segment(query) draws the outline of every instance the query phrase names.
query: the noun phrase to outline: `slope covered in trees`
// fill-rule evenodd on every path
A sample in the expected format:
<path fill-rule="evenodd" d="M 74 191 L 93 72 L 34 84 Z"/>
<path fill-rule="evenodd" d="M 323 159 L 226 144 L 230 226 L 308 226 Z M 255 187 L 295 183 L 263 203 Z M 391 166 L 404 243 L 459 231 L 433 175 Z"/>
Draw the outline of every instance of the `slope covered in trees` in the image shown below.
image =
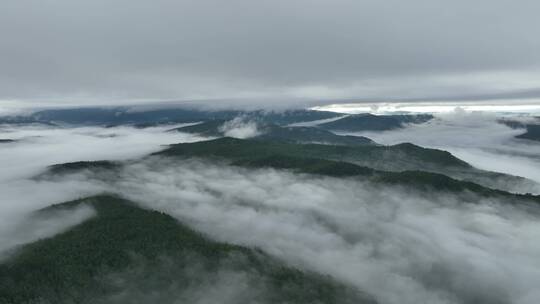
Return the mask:
<path fill-rule="evenodd" d="M 211 295 L 220 284 L 225 284 L 229 292 L 235 292 L 236 303 L 374 303 L 371 299 L 358 291 L 335 282 L 332 278 L 301 271 L 286 265 L 255 249 L 215 242 L 183 225 L 168 215 L 155 211 L 142 209 L 131 202 L 112 195 L 102 195 L 56 205 L 40 211 L 41 213 L 60 208 L 69 209 L 81 204 L 88 204 L 98 212 L 96 216 L 61 234 L 23 246 L 9 259 L 0 264 L 0 303 L 176 303 L 180 302 L 190 303 L 200 299 L 195 298 L 194 294 Z M 215 301 L 224 300 L 208 298 Z"/>
<path fill-rule="evenodd" d="M 256 124 L 259 134 L 251 138 L 253 139 L 282 142 L 297 143 L 315 143 L 337 145 L 351 145 L 355 146 L 362 145 L 373 145 L 377 144 L 367 137 L 359 136 L 337 135 L 329 131 L 314 127 L 299 127 L 281 126 L 271 123 L 252 122 Z M 203 136 L 222 137 L 226 135 L 223 127 L 226 122 L 225 120 L 211 120 L 200 124 L 182 127 L 170 130 L 189 133 L 195 133 Z"/>
<path fill-rule="evenodd" d="M 362 114 L 357 114 L 344 117 L 340 119 L 318 125 L 318 127 L 329 130 L 352 132 L 367 131 L 382 131 L 391 130 L 403 127 L 405 124 L 416 123 L 423 123 L 430 120 L 434 117 L 428 114 L 414 115 L 384 115 Z"/>
<path fill-rule="evenodd" d="M 440 150 L 423 148 L 412 144 L 401 144 L 390 146 L 384 146 L 370 145 L 358 146 L 307 144 L 297 144 L 257 140 L 246 140 L 230 138 L 222 138 L 214 140 L 194 143 L 172 145 L 167 149 L 155 154 L 173 156 L 212 156 L 232 158 L 249 158 L 269 156 L 277 154 L 282 155 L 327 159 L 345 161 L 382 170 L 402 170 L 424 168 L 459 168 L 463 169 L 472 168 L 469 164 L 455 157 L 448 152 Z"/>

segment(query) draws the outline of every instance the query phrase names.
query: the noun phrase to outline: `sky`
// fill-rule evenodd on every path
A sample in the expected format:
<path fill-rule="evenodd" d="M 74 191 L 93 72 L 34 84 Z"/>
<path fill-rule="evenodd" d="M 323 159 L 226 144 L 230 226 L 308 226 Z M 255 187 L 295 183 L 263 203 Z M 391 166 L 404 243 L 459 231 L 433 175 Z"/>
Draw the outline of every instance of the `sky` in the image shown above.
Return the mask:
<path fill-rule="evenodd" d="M 265 1 L 233 0 L 225 2 L 208 0 L 186 1 L 160 0 L 148 1 L 114 0 L 77 1 L 67 0 L 2 0 L 0 7 L 0 103 L 13 106 L 123 104 L 157 101 L 214 100 L 221 102 L 246 99 L 248 103 L 291 103 L 308 100 L 324 103 L 343 99 L 361 102 L 402 101 L 507 100 L 510 105 L 518 100 L 540 101 L 540 21 L 537 17 L 540 2 L 533 0 L 512 1 L 508 0 L 445 1 L 439 0 L 279 0 Z"/>

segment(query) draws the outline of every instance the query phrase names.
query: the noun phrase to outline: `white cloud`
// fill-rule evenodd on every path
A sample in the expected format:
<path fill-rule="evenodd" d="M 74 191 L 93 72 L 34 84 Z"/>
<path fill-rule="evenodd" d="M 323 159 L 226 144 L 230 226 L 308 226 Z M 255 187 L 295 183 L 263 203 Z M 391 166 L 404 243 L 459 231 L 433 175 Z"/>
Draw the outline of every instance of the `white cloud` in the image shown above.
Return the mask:
<path fill-rule="evenodd" d="M 3 137 L 16 140 L 18 142 L 2 145 L 0 149 L 0 162 L 2 169 L 0 173 L 0 180 L 12 180 L 19 177 L 27 177 L 40 172 L 44 167 L 52 164 L 85 160 L 118 160 L 141 157 L 147 154 L 160 150 L 167 144 L 198 141 L 205 138 L 196 135 L 177 132 L 165 132 L 166 130 L 187 125 L 183 124 L 180 125 L 170 125 L 141 129 L 125 126 L 109 128 L 97 127 L 84 127 L 70 128 L 39 126 L 22 126 L 0 125 L 0 131 Z"/>
<path fill-rule="evenodd" d="M 497 302 L 534 303 L 540 298 L 535 284 L 540 278 L 540 246 L 535 241 L 540 235 L 540 211 L 537 206 L 521 206 L 494 199 L 473 198 L 473 202 L 466 203 L 460 195 L 437 193 L 422 195 L 414 191 L 371 184 L 353 180 L 298 175 L 276 170 L 251 170 L 195 161 L 171 161 L 154 159 L 127 167 L 119 180 L 112 186 L 113 190 L 150 208 L 161 210 L 222 241 L 258 247 L 297 266 L 328 274 L 375 296 L 382 303 L 442 303 Z"/>
<path fill-rule="evenodd" d="M 153 157 L 130 164 L 113 180 L 101 180 L 83 173 L 42 181 L 26 179 L 31 175 L 54 163 L 76 160 L 133 158 L 160 149 L 160 144 L 177 141 L 189 141 L 201 139 L 178 133 L 163 133 L 164 129 L 99 128 L 51 129 L 12 128 L 10 134 L 23 141 L 0 147 L 1 166 L 10 169 L 0 174 L 0 231 L 11 231 L 27 218 L 29 212 L 50 204 L 107 191 L 119 193 L 149 208 L 161 210 L 218 240 L 257 247 L 298 267 L 331 275 L 374 296 L 382 303 L 504 303 L 537 304 L 540 298 L 536 284 L 540 279 L 540 219 L 540 208 L 535 205 L 515 205 L 503 200 L 473 197 L 472 202 L 466 202 L 463 196 L 444 193 L 416 193 L 410 189 L 377 185 L 356 180 L 294 174 L 289 172 L 269 169 L 253 170 L 194 160 L 170 160 Z M 442 144 L 453 147 L 495 147 L 511 137 L 513 131 L 495 123 L 490 116 L 459 116 L 434 122 L 423 129 L 406 129 L 392 133 L 382 133 L 389 141 L 412 136 L 427 143 Z M 511 145 L 501 145 L 507 156 L 527 152 L 522 146 L 510 151 Z M 5 244 L 13 244 L 31 240 L 36 234 L 30 233 Z M 66 227 L 77 222 L 66 220 Z M 107 137 L 113 133 L 119 136 Z"/>
<path fill-rule="evenodd" d="M 458 111 L 493 113 L 534 114 L 540 113 L 540 106 L 537 100 L 530 100 L 509 99 L 498 101 L 472 101 L 432 102 L 381 102 L 349 103 L 339 103 L 313 107 L 314 110 L 329 111 L 352 114 L 367 113 L 386 115 L 405 113 L 418 113 L 451 114 Z"/>
<path fill-rule="evenodd" d="M 0 251 L 5 250 L 15 245 L 58 232 L 85 219 L 90 213 L 80 213 L 76 211 L 68 214 L 60 214 L 53 220 L 44 221 L 38 225 L 28 225 L 28 230 L 24 233 L 17 233 L 21 222 L 30 221 L 28 217 L 32 211 L 57 203 L 99 193 L 106 189 L 101 185 L 90 184 L 74 180 L 57 183 L 45 180 L 30 179 L 45 170 L 47 166 L 59 163 L 87 160 L 122 160 L 141 157 L 161 149 L 167 144 L 203 140 L 200 136 L 175 132 L 165 132 L 166 130 L 177 126 L 164 126 L 152 128 L 138 129 L 131 127 L 120 127 L 108 128 L 96 127 L 62 128 L 39 126 L 20 126 L 0 125 L 1 136 L 17 140 L 13 143 L 4 144 L 0 146 L 0 241 Z"/>
<path fill-rule="evenodd" d="M 261 134 L 261 132 L 258 128 L 257 123 L 253 121 L 247 121 L 242 117 L 237 117 L 233 119 L 225 122 L 219 129 L 225 136 L 244 139 L 247 138 L 254 137 Z"/>
<path fill-rule="evenodd" d="M 81 223 L 95 215 L 95 210 L 89 206 L 83 205 L 70 210 L 62 210 L 50 211 L 45 214 L 36 215 L 28 217 L 14 218 L 5 219 L 0 226 L 0 263 L 3 258 L 9 257 L 9 250 L 21 245 L 51 236 L 64 231 L 73 226 Z"/>

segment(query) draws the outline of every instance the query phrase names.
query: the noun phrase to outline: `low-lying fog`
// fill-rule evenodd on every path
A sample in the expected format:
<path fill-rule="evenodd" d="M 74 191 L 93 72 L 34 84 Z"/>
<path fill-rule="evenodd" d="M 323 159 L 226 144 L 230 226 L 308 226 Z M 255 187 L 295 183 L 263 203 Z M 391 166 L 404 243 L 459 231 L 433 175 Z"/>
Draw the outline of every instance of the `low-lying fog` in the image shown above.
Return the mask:
<path fill-rule="evenodd" d="M 514 138 L 517 135 L 524 133 L 525 129 L 513 129 L 496 121 L 501 117 L 491 113 L 457 111 L 453 113 L 438 114 L 435 119 L 423 124 L 411 125 L 401 129 L 381 132 L 347 132 L 343 134 L 366 136 L 381 144 L 395 144 L 405 142 L 411 142 L 421 146 L 447 150 L 459 158 L 481 169 L 522 176 L 540 183 L 540 142 Z M 527 118 L 511 117 L 517 120 L 531 120 Z"/>
<path fill-rule="evenodd" d="M 72 217 L 57 219 L 55 226 L 48 229 L 43 225 L 34 225 L 39 231 L 28 231 L 21 235 L 18 223 L 25 220 L 31 211 L 70 199 L 87 196 L 101 189 L 88 184 L 66 180 L 62 184 L 32 180 L 32 177 L 44 171 L 46 167 L 54 164 L 84 160 L 121 160 L 140 157 L 159 150 L 166 144 L 197 141 L 203 139 L 198 136 L 175 132 L 165 132 L 169 129 L 181 126 L 176 125 L 139 129 L 131 127 L 115 127 L 111 128 L 93 127 L 62 128 L 38 125 L 26 126 L 0 125 L 0 137 L 15 140 L 14 142 L 0 144 L 0 252 L 14 245 L 50 235 L 77 223 Z M 14 230 L 22 237 L 16 242 L 7 241 L 14 236 Z M 55 222 L 54 218 L 49 220 L 50 224 Z M 81 221 L 87 217 L 80 216 Z"/>
<path fill-rule="evenodd" d="M 79 128 L 3 127 L 2 136 L 20 141 L 0 145 L 0 242 L 7 244 L 0 251 L 4 251 L 15 245 L 56 233 L 93 215 L 92 209 L 78 209 L 73 215 L 59 214 L 53 219 L 48 218 L 34 225 L 38 231 L 11 233 L 26 222 L 29 212 L 55 203 L 108 191 L 118 193 L 149 208 L 161 210 L 218 240 L 257 247 L 298 267 L 331 275 L 372 295 L 381 303 L 540 303 L 540 293 L 537 284 L 540 280 L 540 209 L 536 206 L 512 205 L 505 201 L 477 197 L 467 203 L 461 195 L 444 193 L 416 193 L 411 189 L 378 185 L 351 179 L 342 179 L 306 175 L 270 169 L 246 169 L 197 160 L 173 160 L 154 157 L 127 165 L 115 180 L 107 180 L 106 175 L 85 173 L 73 174 L 44 181 L 30 178 L 52 164 L 80 160 L 115 159 L 132 159 L 160 149 L 161 144 L 202 140 L 196 136 L 179 133 L 165 132 L 169 127 L 138 129 L 126 127 L 112 128 Z M 472 164 L 483 167 L 530 177 L 540 177 L 539 166 L 533 154 L 540 147 L 524 142 L 514 146 L 512 136 L 520 132 L 495 123 L 491 116 L 465 116 L 437 120 L 427 124 L 396 131 L 370 134 L 374 140 L 384 143 L 412 141 L 418 144 L 448 149 Z"/>
<path fill-rule="evenodd" d="M 164 145 L 182 142 L 191 142 L 201 140 L 201 137 L 190 134 L 165 131 L 190 124 L 179 124 L 139 129 L 132 127 L 123 126 L 106 128 L 102 127 L 52 127 L 40 125 L 0 125 L 0 138 L 15 140 L 13 143 L 1 144 L 0 149 L 0 164 L 2 169 L 0 173 L 0 181 L 12 180 L 37 174 L 47 166 L 53 164 L 86 160 L 117 160 L 140 157 L 158 150 Z"/>
<path fill-rule="evenodd" d="M 415 193 L 413 189 L 383 186 L 354 180 L 311 176 L 270 169 L 246 169 L 198 160 L 172 160 L 153 158 L 140 163 L 128 165 L 115 180 L 106 180 L 106 175 L 88 176 L 84 174 L 70 175 L 56 180 L 60 185 L 65 181 L 79 181 L 84 184 L 120 194 L 147 207 L 165 212 L 218 240 L 250 246 L 255 246 L 298 267 L 331 275 L 342 282 L 352 285 L 372 295 L 381 303 L 536 303 L 540 298 L 537 283 L 540 279 L 540 245 L 537 241 L 540 237 L 540 209 L 535 205 L 513 205 L 506 201 L 477 197 L 466 200 L 461 195 L 442 193 Z"/>

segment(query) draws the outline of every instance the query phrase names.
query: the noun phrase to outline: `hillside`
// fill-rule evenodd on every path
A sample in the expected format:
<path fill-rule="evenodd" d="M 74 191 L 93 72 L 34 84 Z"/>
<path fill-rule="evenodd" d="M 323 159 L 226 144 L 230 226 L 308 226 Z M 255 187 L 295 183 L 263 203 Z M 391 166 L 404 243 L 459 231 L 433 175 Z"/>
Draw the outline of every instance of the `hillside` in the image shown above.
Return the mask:
<path fill-rule="evenodd" d="M 453 178 L 444 174 L 419 170 L 389 171 L 377 170 L 369 167 L 357 165 L 352 163 L 321 158 L 316 158 L 303 155 L 288 155 L 284 153 L 269 154 L 263 155 L 244 154 L 237 151 L 231 153 L 213 154 L 193 154 L 183 151 L 176 154 L 169 154 L 168 157 L 193 158 L 206 158 L 211 161 L 216 158 L 229 160 L 229 165 L 251 168 L 264 168 L 285 169 L 297 173 L 304 173 L 344 178 L 348 177 L 370 182 L 376 185 L 380 185 L 404 187 L 416 192 L 428 195 L 436 191 L 469 194 L 485 197 L 504 198 L 509 202 L 528 201 L 540 202 L 540 196 L 528 194 L 517 194 L 471 181 Z M 81 162 L 58 164 L 51 167 L 37 178 L 48 178 L 55 174 L 60 175 L 75 173 L 79 170 L 84 170 L 94 178 L 105 182 L 113 187 L 124 166 L 129 166 L 131 163 L 112 163 L 102 161 L 98 162 Z M 486 172 L 485 179 L 490 173 Z M 475 197 L 471 197 L 472 203 Z"/>
<path fill-rule="evenodd" d="M 527 125 L 526 126 L 526 132 L 520 135 L 516 136 L 516 138 L 525 139 L 531 140 L 540 141 L 540 125 L 535 125 L 529 124 Z"/>
<path fill-rule="evenodd" d="M 376 143 L 367 137 L 357 136 L 345 136 L 337 135 L 329 131 L 313 127 L 295 127 L 279 126 L 275 124 L 263 123 L 256 123 L 261 134 L 251 138 L 261 140 L 296 143 L 315 143 L 337 145 L 372 145 Z M 174 131 L 199 134 L 204 136 L 219 137 L 225 136 L 222 126 L 227 122 L 223 120 L 213 120 L 190 126 L 182 127 L 171 130 Z"/>
<path fill-rule="evenodd" d="M 334 121 L 321 124 L 318 127 L 329 130 L 350 132 L 369 131 L 382 131 L 391 130 L 403 127 L 406 124 L 415 123 L 415 124 L 427 122 L 433 118 L 433 116 L 425 114 L 417 115 L 384 115 L 362 114 L 358 114 L 356 115 L 350 115 Z"/>
<path fill-rule="evenodd" d="M 533 117 L 526 121 L 522 121 L 509 119 L 499 119 L 498 122 L 507 126 L 513 129 L 525 129 L 525 132 L 519 135 L 515 136 L 516 138 L 523 139 L 533 140 L 540 141 L 540 130 L 539 117 Z"/>
<path fill-rule="evenodd" d="M 402 170 L 455 168 L 466 169 L 472 166 L 445 151 L 424 148 L 411 144 L 401 144 L 390 146 L 366 145 L 355 146 L 311 144 L 301 144 L 256 140 L 246 140 L 230 138 L 221 138 L 208 141 L 193 143 L 172 145 L 167 149 L 155 154 L 171 156 L 213 156 L 237 159 L 246 157 L 257 158 L 274 155 L 280 155 L 315 158 L 343 161 L 377 169 L 391 171 Z"/>
<path fill-rule="evenodd" d="M 337 177 L 359 177 L 363 180 L 382 185 L 402 186 L 407 187 L 419 193 L 431 193 L 435 191 L 458 193 L 473 193 L 485 197 L 492 197 L 505 198 L 511 201 L 533 201 L 540 204 L 540 196 L 536 196 L 529 194 L 516 194 L 494 188 L 490 188 L 470 181 L 455 179 L 445 175 L 441 174 L 417 170 L 412 170 L 396 172 L 381 171 L 345 162 L 322 159 L 295 157 L 275 155 L 256 159 L 244 159 L 233 162 L 233 165 L 255 168 L 265 168 L 288 169 L 292 170 L 298 173 L 303 173 L 316 174 Z"/>
<path fill-rule="evenodd" d="M 224 300 L 220 298 L 212 299 L 213 290 L 223 284 L 234 284 L 235 298 L 239 303 L 374 303 L 370 298 L 357 291 L 334 282 L 331 278 L 301 271 L 288 266 L 268 256 L 259 250 L 217 242 L 213 241 L 181 224 L 171 217 L 162 213 L 139 208 L 132 202 L 111 195 L 102 195 L 52 206 L 39 212 L 43 213 L 56 208 L 69 209 L 81 204 L 88 204 L 98 212 L 96 216 L 61 234 L 26 245 L 19 249 L 16 254 L 0 266 L 0 303 L 163 303 L 194 302 L 194 293 L 208 296 L 210 302 Z"/>
<path fill-rule="evenodd" d="M 114 169 L 120 167 L 121 165 L 120 163 L 111 161 L 102 160 L 100 161 L 82 161 L 66 163 L 52 165 L 48 167 L 47 173 L 54 174 L 66 174 L 76 172 L 76 171 L 86 169 L 86 170 L 107 169 Z"/>
<path fill-rule="evenodd" d="M 453 179 L 478 184 L 488 188 L 499 189 L 512 192 L 516 190 L 513 186 L 531 182 L 521 177 L 481 170 L 473 167 L 446 151 L 424 148 L 409 143 L 405 143 L 391 146 L 367 145 L 350 146 L 344 145 L 301 144 L 294 143 L 257 140 L 253 139 L 247 140 L 228 138 L 221 138 L 214 140 L 202 142 L 171 145 L 169 148 L 155 154 L 158 155 L 180 157 L 211 157 L 223 158 L 248 163 L 273 157 L 303 159 L 321 159 L 347 163 L 379 171 L 391 172 L 420 171 L 445 175 Z"/>

